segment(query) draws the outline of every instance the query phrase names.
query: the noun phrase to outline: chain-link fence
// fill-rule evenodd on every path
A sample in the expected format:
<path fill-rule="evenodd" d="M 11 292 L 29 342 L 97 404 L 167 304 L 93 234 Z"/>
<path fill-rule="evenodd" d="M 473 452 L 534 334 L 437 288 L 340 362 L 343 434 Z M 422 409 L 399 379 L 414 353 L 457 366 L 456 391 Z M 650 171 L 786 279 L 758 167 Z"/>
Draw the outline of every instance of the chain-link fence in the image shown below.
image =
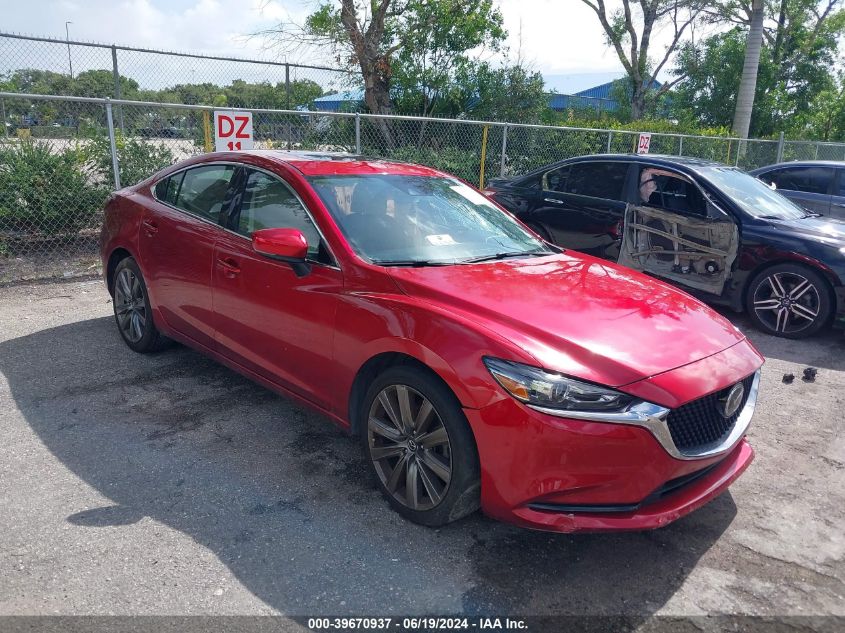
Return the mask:
<path fill-rule="evenodd" d="M 0 92 L 0 108 L 29 113 L 38 124 L 9 124 L 0 135 L 0 283 L 34 279 L 99 273 L 97 242 L 103 204 L 115 186 L 131 186 L 172 163 L 209 150 L 213 107 L 205 106 Z M 635 152 L 639 138 L 638 132 L 412 117 L 252 108 L 254 139 L 258 148 L 352 152 L 427 165 L 447 171 L 480 186 L 494 177 L 516 175 L 559 160 L 580 155 Z M 699 157 L 750 169 L 783 160 L 845 158 L 845 144 L 809 143 L 661 134 L 651 134 L 650 152 Z"/>
<path fill-rule="evenodd" d="M 223 106 L 289 109 L 314 107 L 314 99 L 358 86 L 361 79 L 342 69 L 265 60 L 171 52 L 112 45 L 0 33 L 0 85 L 5 84 L 7 90 L 18 92 L 197 104 L 204 103 Z M 116 123 L 121 127 L 123 122 L 117 112 Z"/>

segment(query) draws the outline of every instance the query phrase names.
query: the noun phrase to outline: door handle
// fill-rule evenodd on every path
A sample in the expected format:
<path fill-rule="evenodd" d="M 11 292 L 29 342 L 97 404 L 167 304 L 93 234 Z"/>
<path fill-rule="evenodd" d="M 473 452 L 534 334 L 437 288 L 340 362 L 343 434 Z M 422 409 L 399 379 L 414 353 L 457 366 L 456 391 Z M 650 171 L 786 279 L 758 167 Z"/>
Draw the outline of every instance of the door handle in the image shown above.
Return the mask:
<path fill-rule="evenodd" d="M 546 197 L 544 200 L 546 202 L 557 205 L 563 205 L 566 204 L 562 201 L 555 199 Z"/>
<path fill-rule="evenodd" d="M 158 228 L 155 222 L 149 218 L 145 218 L 142 222 L 142 224 L 148 236 L 151 236 L 158 232 Z"/>
<path fill-rule="evenodd" d="M 220 266 L 223 270 L 225 275 L 230 278 L 236 275 L 240 274 L 241 271 L 236 261 L 230 258 L 219 258 L 217 261 L 218 266 Z"/>

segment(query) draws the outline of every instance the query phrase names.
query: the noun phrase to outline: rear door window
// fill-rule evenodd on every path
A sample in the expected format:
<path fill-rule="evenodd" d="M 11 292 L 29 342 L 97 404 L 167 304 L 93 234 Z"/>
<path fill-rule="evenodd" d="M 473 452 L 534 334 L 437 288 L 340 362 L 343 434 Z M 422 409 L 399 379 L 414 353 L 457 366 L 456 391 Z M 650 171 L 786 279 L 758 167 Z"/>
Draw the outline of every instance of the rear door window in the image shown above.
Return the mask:
<path fill-rule="evenodd" d="M 828 194 L 834 174 L 833 168 L 815 167 L 797 167 L 774 170 L 761 176 L 764 181 L 769 183 L 773 182 L 778 189 L 820 194 Z"/>
<path fill-rule="evenodd" d="M 624 187 L 628 171 L 628 164 L 623 162 L 592 162 L 577 163 L 570 166 L 570 170 L 563 189 L 567 193 L 604 199 L 622 201 L 624 197 Z"/>
<path fill-rule="evenodd" d="M 209 165 L 186 170 L 176 193 L 174 206 L 211 221 L 218 223 L 220 211 L 223 207 L 235 168 L 231 165 Z M 170 194 L 170 188 L 166 194 Z"/>

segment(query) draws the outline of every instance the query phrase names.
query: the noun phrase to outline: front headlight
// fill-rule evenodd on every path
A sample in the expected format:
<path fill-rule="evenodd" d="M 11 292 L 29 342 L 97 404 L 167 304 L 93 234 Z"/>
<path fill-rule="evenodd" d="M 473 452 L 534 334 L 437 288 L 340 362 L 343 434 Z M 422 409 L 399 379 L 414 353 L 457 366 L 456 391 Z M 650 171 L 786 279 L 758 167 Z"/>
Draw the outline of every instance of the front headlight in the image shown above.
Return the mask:
<path fill-rule="evenodd" d="M 574 411 L 618 412 L 624 411 L 635 399 L 615 390 L 575 380 L 562 375 L 531 366 L 484 356 L 483 361 L 494 378 L 511 395 L 524 403 L 546 408 Z"/>

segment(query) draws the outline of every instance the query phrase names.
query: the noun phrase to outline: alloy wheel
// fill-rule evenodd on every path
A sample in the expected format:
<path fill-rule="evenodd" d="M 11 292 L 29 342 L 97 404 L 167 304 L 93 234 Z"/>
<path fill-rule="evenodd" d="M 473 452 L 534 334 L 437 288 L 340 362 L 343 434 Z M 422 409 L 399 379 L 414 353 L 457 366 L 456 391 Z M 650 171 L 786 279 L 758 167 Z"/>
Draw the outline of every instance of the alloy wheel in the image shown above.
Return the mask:
<path fill-rule="evenodd" d="M 441 418 L 430 401 L 415 389 L 405 385 L 389 385 L 383 389 L 373 401 L 368 414 L 368 438 L 369 454 L 378 477 L 389 493 L 400 503 L 410 509 L 420 511 L 432 509 L 440 503 L 447 493 L 452 475 L 452 453 L 449 436 Z"/>
<path fill-rule="evenodd" d="M 758 284 L 753 296 L 753 308 L 760 321 L 770 329 L 778 333 L 795 334 L 812 326 L 818 320 L 821 309 L 821 302 L 819 290 L 809 279 L 795 272 L 777 272 L 766 277 Z"/>
<path fill-rule="evenodd" d="M 145 332 L 147 315 L 143 289 L 139 278 L 128 268 L 123 268 L 118 274 L 115 281 L 114 296 L 115 311 L 119 327 L 126 339 L 133 343 L 139 342 L 143 337 Z"/>

